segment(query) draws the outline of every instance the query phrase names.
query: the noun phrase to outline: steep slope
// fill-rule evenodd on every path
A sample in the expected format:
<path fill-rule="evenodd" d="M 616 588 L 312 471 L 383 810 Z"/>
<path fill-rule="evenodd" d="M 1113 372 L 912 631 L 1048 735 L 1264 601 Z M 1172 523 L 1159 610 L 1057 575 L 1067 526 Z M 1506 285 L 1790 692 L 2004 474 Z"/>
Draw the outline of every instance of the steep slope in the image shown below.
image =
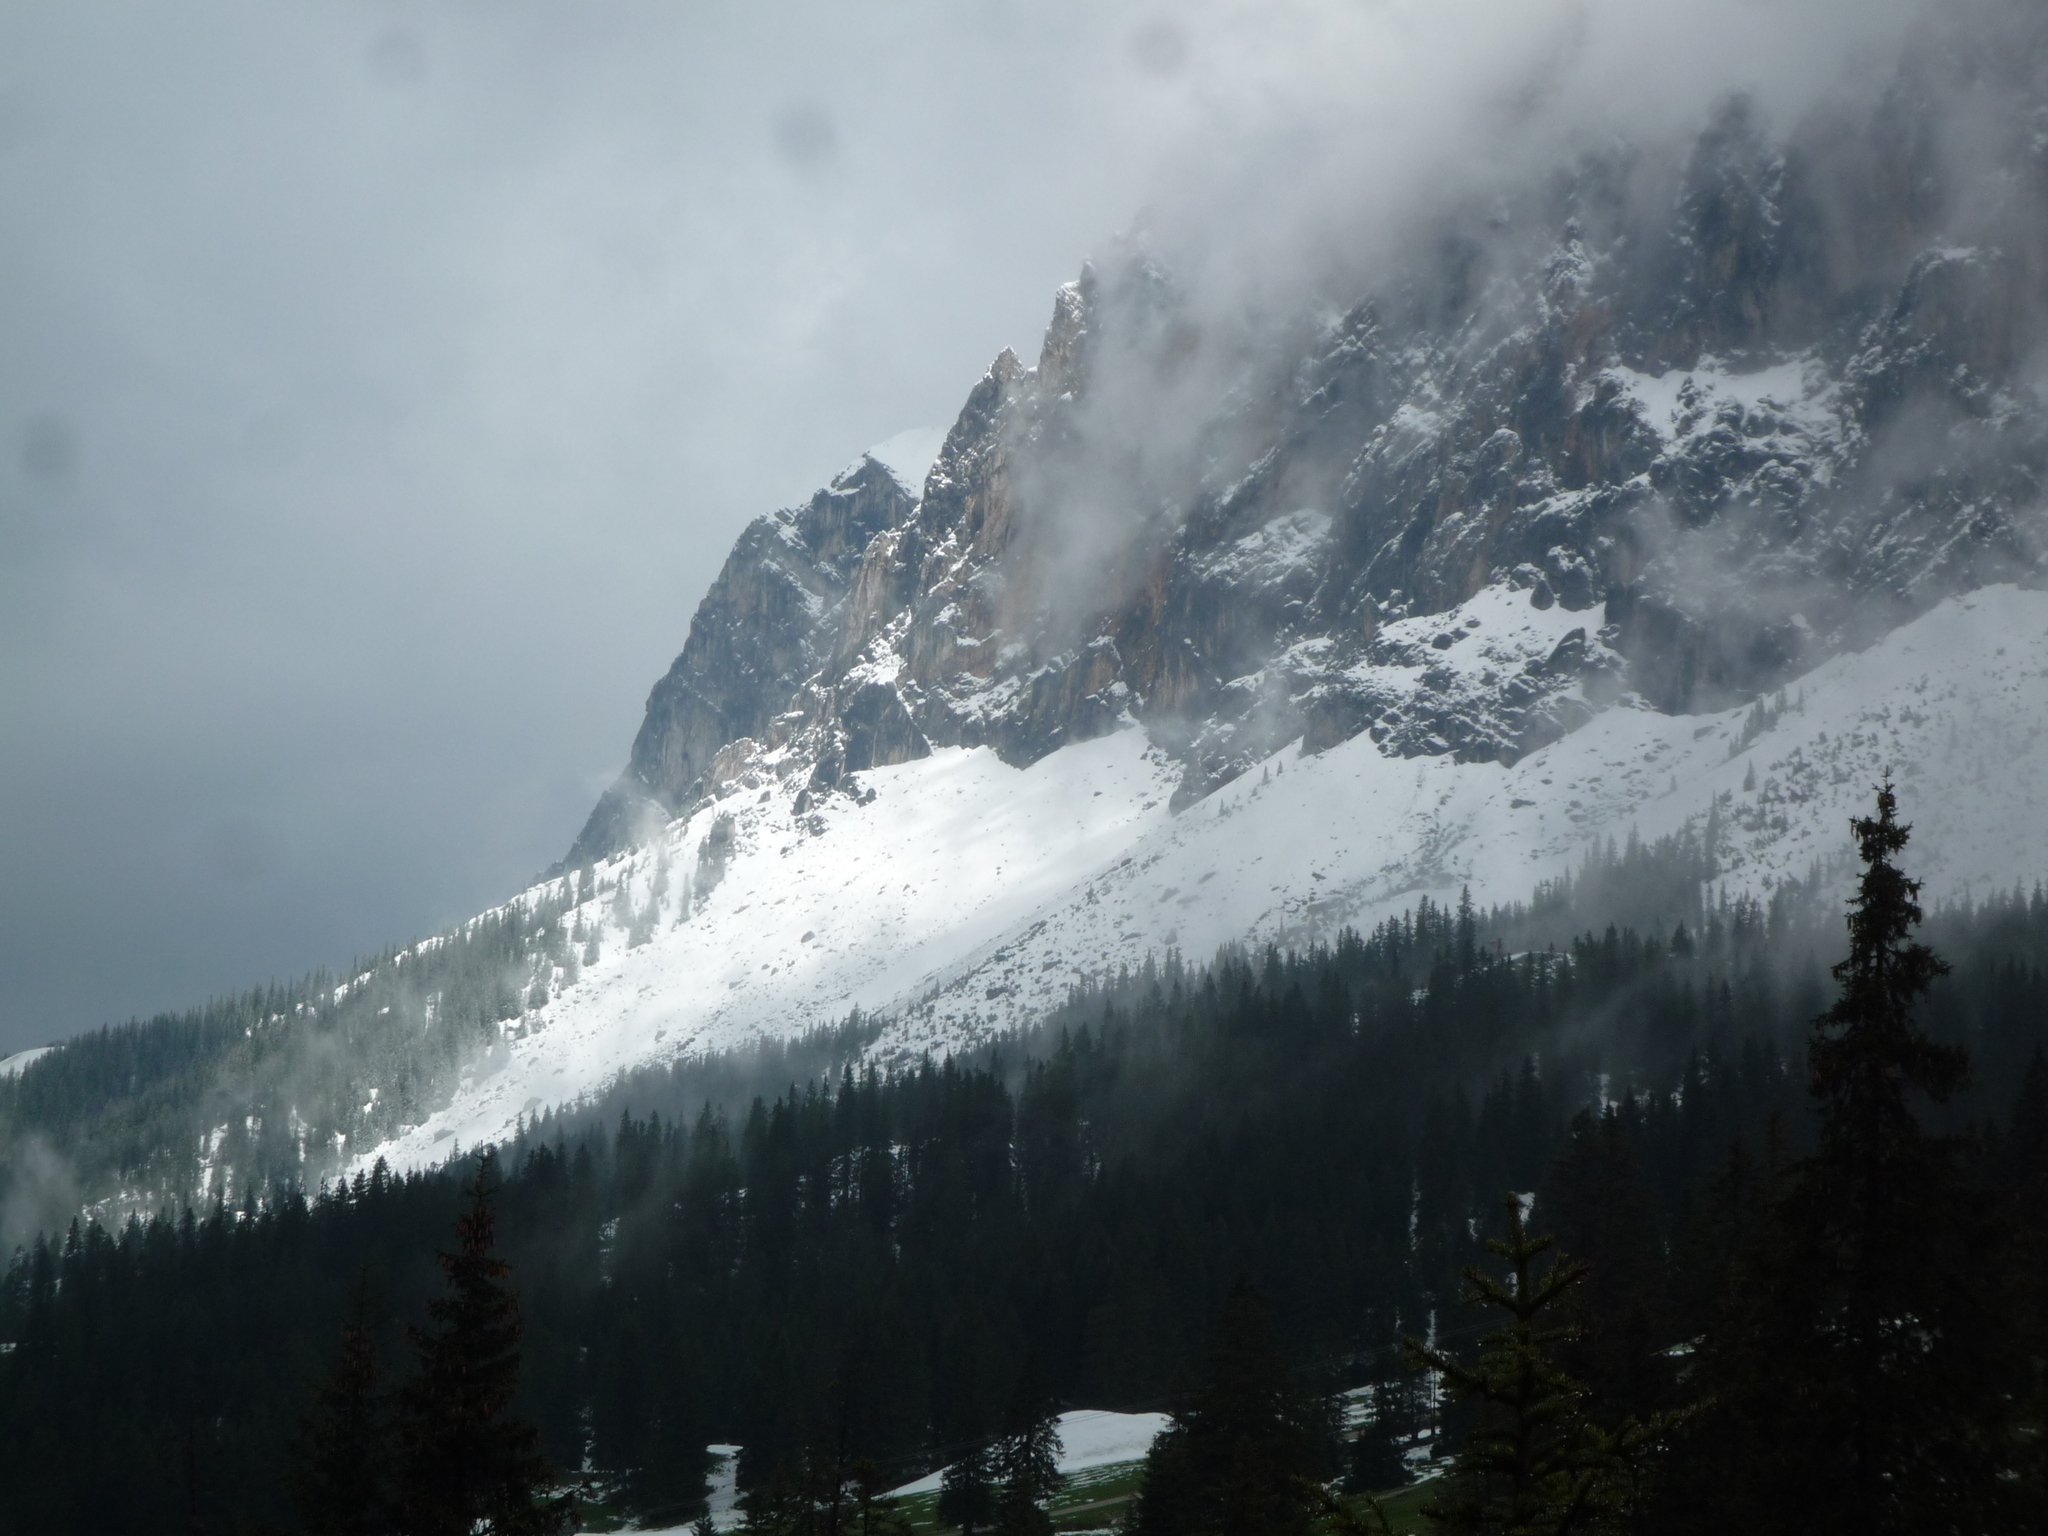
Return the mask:
<path fill-rule="evenodd" d="M 859 775 L 847 792 L 804 810 L 809 764 L 797 753 L 766 754 L 653 844 L 598 866 L 597 892 L 576 917 L 598 940 L 599 959 L 516 1020 L 447 1106 L 366 1156 L 412 1165 L 509 1132 L 521 1114 L 574 1099 L 631 1065 L 837 1022 L 854 1006 L 890 1015 L 874 1053 L 883 1060 L 968 1043 L 1041 1014 L 1077 980 L 1179 949 L 1199 960 L 1227 941 L 1327 937 L 1344 923 L 1367 926 L 1426 895 L 1507 902 L 1572 871 L 1604 840 L 1712 828 L 1722 889 L 1768 896 L 1782 880 L 1845 867 L 1847 817 L 1865 808 L 1875 779 L 1890 770 L 1917 825 L 1914 852 L 1936 898 L 2038 880 L 2048 861 L 2048 594 L 2003 586 L 1945 602 L 1861 652 L 1837 656 L 1795 682 L 1782 706 L 1671 716 L 1628 694 L 1573 733 L 1506 766 L 1440 754 L 1400 758 L 1363 735 L 1316 755 L 1294 746 L 1177 816 L 1164 803 L 1177 770 L 1135 723 L 1012 768 L 989 747 L 950 748 Z M 1456 610 L 1457 623 L 1479 622 L 1454 651 L 1470 674 L 1562 644 L 1567 616 L 1498 587 Z M 1376 685 L 1396 691 L 1423 669 L 1393 665 Z M 530 905 L 561 899 L 559 880 L 523 897 Z"/>
<path fill-rule="evenodd" d="M 1775 131 L 1735 99 L 1687 146 L 1640 145 L 1580 156 L 1532 185 L 1478 185 L 1430 216 L 1372 270 L 1254 326 L 1131 246 L 1060 291 L 1035 367 L 1005 352 L 975 387 L 914 496 L 872 468 L 749 530 L 695 618 L 683 655 L 655 691 L 627 769 L 570 852 L 571 864 L 617 852 L 709 799 L 750 754 L 794 752 L 808 761 L 813 796 L 862 770 L 984 744 L 1015 765 L 1138 720 L 1178 767 L 1174 805 L 1185 806 L 1297 738 L 1316 751 L 1365 733 L 1393 754 L 1511 763 L 1571 730 L 1626 689 L 1665 711 L 1727 708 L 1962 591 L 2032 575 L 2048 542 L 2041 497 L 2048 450 L 2033 361 L 2048 330 L 2048 90 L 2040 81 L 2048 23 L 2032 10 L 1971 7 L 1969 29 L 1928 32 L 1886 87 Z M 1584 641 L 1442 691 L 1387 684 L 1399 649 L 1453 644 L 1457 625 L 1411 630 L 1503 583 L 1577 615 Z"/>
<path fill-rule="evenodd" d="M 386 1146 L 406 1161 L 485 1135 L 648 1059 L 886 1010 L 881 1053 L 938 1049 L 1028 1020 L 1081 975 L 1244 938 L 1324 935 L 1427 893 L 1511 902 L 1574 867 L 1597 838 L 1713 827 L 1721 879 L 1758 894 L 1835 856 L 1841 819 L 1888 766 L 1901 775 L 1938 891 L 2048 870 L 2040 817 L 2043 602 L 2048 425 L 2036 379 L 2048 325 L 2048 12 L 1987 2 L 1931 22 L 1890 77 L 1782 126 L 1732 99 L 1687 144 L 1604 146 L 1533 177 L 1457 188 L 1369 265 L 1248 319 L 1134 242 L 1061 291 L 1034 365 L 1002 353 L 924 466 L 870 455 L 803 508 L 755 523 L 698 611 L 682 656 L 655 690 L 628 764 L 544 892 L 602 938 L 579 978 L 536 976 L 544 992 L 446 1107 Z M 1752 704 L 1795 684 L 1804 708 Z"/>

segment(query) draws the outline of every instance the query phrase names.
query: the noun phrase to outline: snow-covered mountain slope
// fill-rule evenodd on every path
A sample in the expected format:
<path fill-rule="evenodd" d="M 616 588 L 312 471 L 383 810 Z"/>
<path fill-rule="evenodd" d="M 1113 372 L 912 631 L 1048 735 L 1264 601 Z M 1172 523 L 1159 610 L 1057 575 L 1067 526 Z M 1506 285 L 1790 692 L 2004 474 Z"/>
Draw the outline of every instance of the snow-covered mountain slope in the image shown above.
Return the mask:
<path fill-rule="evenodd" d="M 1166 806 L 1176 767 L 1135 722 L 1016 769 L 985 747 L 953 748 L 859 774 L 853 792 L 807 804 L 802 756 L 768 751 L 738 769 L 719 795 L 648 845 L 598 866 L 599 880 L 626 884 L 581 909 L 601 957 L 518 1022 L 438 1114 L 370 1153 L 410 1166 L 510 1132 L 520 1114 L 569 1101 L 634 1065 L 838 1022 L 855 1006 L 890 1016 L 876 1053 L 940 1052 L 1023 1022 L 1061 1001 L 1071 983 L 1176 947 L 1196 960 L 1238 939 L 1310 940 L 1467 887 L 1481 903 L 1526 899 L 1536 883 L 1574 870 L 1596 839 L 1663 836 L 1719 807 L 1719 864 L 1729 890 L 1759 892 L 1847 856 L 1846 823 L 1890 770 L 1916 828 L 1913 858 L 1933 897 L 2033 881 L 2048 867 L 2048 594 L 2001 585 L 1947 601 L 1863 651 L 1835 657 L 1792 685 L 1773 723 L 1748 707 L 1701 715 L 1665 715 L 1629 694 L 1605 705 L 1574 695 L 1586 723 L 1512 765 L 1393 754 L 1366 734 L 1307 756 L 1295 744 L 1176 816 Z M 1393 627 L 1375 688 L 1455 692 L 1569 649 L 1592 647 L 1575 616 L 1503 584 L 1447 613 Z M 628 948 L 626 925 L 656 910 L 647 942 Z M 529 904 L 561 890 L 558 881 L 527 893 Z"/>
<path fill-rule="evenodd" d="M 594 964 L 514 977 L 484 1017 L 525 1010 L 443 1106 L 382 1149 L 408 1163 L 508 1131 L 520 1113 L 594 1089 L 633 1064 L 836 1022 L 856 1007 L 888 1015 L 877 1053 L 935 1051 L 1037 1018 L 1083 977 L 1174 947 L 1199 960 L 1221 943 L 1364 926 L 1426 894 L 1506 903 L 1577 866 L 1595 838 L 1667 834 L 1714 809 L 1723 879 L 1755 892 L 1847 851 L 1842 822 L 1889 766 L 1922 830 L 1914 851 L 1936 892 L 2048 874 L 2043 598 L 2048 561 L 2048 351 L 2048 10 L 2006 7 L 1930 24 L 1892 67 L 1797 121 L 1774 121 L 1737 97 L 1672 138 L 1573 152 L 1542 174 L 1443 196 L 1311 297 L 1277 290 L 1226 324 L 1201 271 L 1130 241 L 1060 291 L 1034 364 L 1003 351 L 943 435 L 910 432 L 872 451 L 807 502 L 750 524 L 700 605 L 628 753 L 520 936 L 535 943 L 575 884 L 578 936 L 601 929 Z M 402 1108 L 353 1122 L 382 1134 L 435 1102 L 454 1064 Z M 1756 705 L 1790 686 L 1804 703 L 1785 712 Z"/>

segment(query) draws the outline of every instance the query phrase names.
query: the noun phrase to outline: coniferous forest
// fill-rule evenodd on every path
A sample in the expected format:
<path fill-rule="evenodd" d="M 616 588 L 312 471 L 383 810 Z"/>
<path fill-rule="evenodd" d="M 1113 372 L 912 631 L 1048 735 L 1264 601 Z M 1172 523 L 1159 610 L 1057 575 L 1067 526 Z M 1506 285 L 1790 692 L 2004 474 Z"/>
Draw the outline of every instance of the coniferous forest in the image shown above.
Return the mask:
<path fill-rule="evenodd" d="M 1823 899 L 1725 903 L 1681 870 L 1685 917 L 1647 932 L 1610 925 L 1558 948 L 1515 948 L 1536 915 L 1431 905 L 1330 945 L 1163 962 L 1083 990 L 1038 1030 L 960 1059 L 837 1069 L 753 1094 L 761 1063 L 715 1062 L 646 1072 L 495 1150 L 431 1172 L 371 1174 L 43 1236 L 15 1253 L 0 1294 L 0 1475 L 11 1529 L 146 1532 L 312 1529 L 307 1491 L 379 1487 L 371 1530 L 441 1529 L 397 1495 L 402 1469 L 464 1460 L 421 1440 L 455 1381 L 485 1382 L 470 1441 L 513 1488 L 555 1488 L 668 1525 L 703 1509 L 707 1443 L 737 1443 L 756 1528 L 842 1532 L 841 1489 L 889 1487 L 998 1443 L 1032 1466 L 1031 1427 L 1060 1406 L 1174 1411 L 1130 1520 L 1137 1533 L 1345 1528 L 1368 1517 L 1324 1490 L 1391 1487 L 1425 1442 L 1445 1473 L 1432 1518 L 1457 1531 L 2039 1529 L 2048 1231 L 2048 896 L 2015 894 L 1917 919 L 1910 853 L 1888 800 L 1857 829 L 1865 868 L 1847 932 Z M 1346 1429 L 1332 1395 L 1365 1387 L 1377 1411 Z M 488 1528 L 547 1528 L 563 1512 L 537 1501 Z M 1621 881 L 1635 850 L 1586 876 Z"/>

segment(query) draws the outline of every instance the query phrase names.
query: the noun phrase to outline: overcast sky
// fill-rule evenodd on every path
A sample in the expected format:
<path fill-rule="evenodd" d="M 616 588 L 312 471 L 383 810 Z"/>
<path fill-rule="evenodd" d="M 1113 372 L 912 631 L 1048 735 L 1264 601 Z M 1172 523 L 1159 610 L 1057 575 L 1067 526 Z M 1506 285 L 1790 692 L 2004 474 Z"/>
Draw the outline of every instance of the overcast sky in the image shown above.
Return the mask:
<path fill-rule="evenodd" d="M 746 519 L 803 497 L 870 444 L 911 426 L 944 425 L 1000 347 L 1033 357 L 1055 287 L 1146 209 L 1208 209 L 1175 224 L 1188 250 L 1221 205 L 1242 234 L 1234 281 L 1259 281 L 1297 221 L 1396 165 L 1428 170 L 1419 147 L 1447 95 L 1483 96 L 1585 39 L 1587 14 L 1637 15 L 1641 4 L 1289 0 L 889 0 L 870 3 L 373 0 L 0 0 L 0 1051 L 325 965 L 433 930 L 506 896 L 561 853 L 624 757 L 648 688 L 681 646 L 692 610 Z M 1798 7 L 1801 0 L 1662 7 L 1677 19 Z M 1671 82 L 1639 68 L 1624 83 L 1661 100 Z"/>

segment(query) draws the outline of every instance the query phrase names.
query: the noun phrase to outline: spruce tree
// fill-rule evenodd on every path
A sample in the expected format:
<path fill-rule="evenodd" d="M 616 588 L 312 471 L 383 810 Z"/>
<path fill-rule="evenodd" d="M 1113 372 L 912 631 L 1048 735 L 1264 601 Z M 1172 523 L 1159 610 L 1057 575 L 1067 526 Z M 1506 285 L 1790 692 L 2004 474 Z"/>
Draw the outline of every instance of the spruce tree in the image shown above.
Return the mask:
<path fill-rule="evenodd" d="M 2006 1182 L 2010 1197 L 2013 1244 L 2007 1267 L 2009 1314 L 2016 1319 L 2015 1342 L 2024 1366 L 2017 1389 L 2021 1398 L 2018 1427 L 2020 1487 L 2026 1490 L 2022 1507 L 2035 1528 L 2048 1528 L 2048 1061 L 2037 1047 L 2015 1100 L 2005 1146 Z"/>
<path fill-rule="evenodd" d="M 1320 1470 L 1310 1412 L 1278 1354 L 1262 1301 L 1248 1283 L 1239 1282 L 1227 1302 L 1216 1331 L 1209 1377 L 1155 1442 L 1148 1456 L 1130 1528 L 1134 1536 L 1307 1536 L 1322 1501 L 1314 1476 Z"/>
<path fill-rule="evenodd" d="M 1053 1524 L 1043 1505 L 1058 1492 L 1061 1481 L 1057 1463 L 1062 1449 L 1055 1408 L 1043 1386 L 1036 1356 L 1029 1358 L 1006 1416 L 1008 1430 L 994 1447 L 992 1462 L 999 1489 L 995 1502 L 994 1529 L 1001 1536 L 1050 1536 Z"/>
<path fill-rule="evenodd" d="M 941 1525 L 958 1528 L 963 1536 L 973 1536 L 990 1525 L 995 1512 L 995 1492 L 991 1482 L 988 1450 L 978 1448 L 945 1469 L 936 1506 L 936 1515 Z"/>
<path fill-rule="evenodd" d="M 409 1329 L 417 1360 L 415 1376 L 400 1393 L 400 1529 L 408 1536 L 539 1536 L 560 1530 L 565 1520 L 561 1503 L 542 1494 L 549 1475 L 536 1430 L 511 1412 L 518 1382 L 523 1325 L 516 1297 L 505 1283 L 509 1268 L 496 1252 L 492 1187 L 495 1161 L 486 1155 L 466 1191 L 469 1206 L 456 1223 L 457 1251 L 438 1256 L 448 1284 L 445 1293 L 428 1304 L 432 1327 Z"/>
<path fill-rule="evenodd" d="M 1390 1416 L 1376 1415 L 1353 1443 L 1349 1455 L 1344 1485 L 1348 1492 L 1371 1494 L 1401 1487 L 1412 1481 L 1398 1431 Z"/>
<path fill-rule="evenodd" d="M 1734 1310 L 1740 1335 L 1725 1390 L 1749 1427 L 1752 1451 L 1732 1473 L 1763 1517 L 1789 1530 L 1880 1536 L 1892 1532 L 1985 1528 L 2011 1496 L 2010 1349 L 1993 1304 L 1991 1231 L 1964 1169 L 1962 1141 L 1930 1134 L 1920 1123 L 1919 1106 L 1947 1100 L 1967 1079 L 1964 1049 L 1932 1040 L 1917 1024 L 1915 1008 L 1948 966 L 1911 934 L 1920 920 L 1919 885 L 1894 863 L 1910 837 L 1888 780 L 1877 793 L 1876 814 L 1851 822 L 1864 870 L 1848 912 L 1849 954 L 1832 970 L 1841 994 L 1815 1023 L 1808 1050 L 1809 1090 L 1820 1116 L 1818 1148 L 1794 1168 L 1766 1245 L 1745 1269 L 1750 1296 Z"/>
<path fill-rule="evenodd" d="M 392 1529 L 390 1489 L 390 1431 L 372 1332 L 367 1281 L 358 1280 L 343 1331 L 338 1359 L 329 1375 L 314 1388 L 312 1413 L 302 1422 L 291 1486 L 294 1500 L 306 1536 L 383 1536 Z"/>
<path fill-rule="evenodd" d="M 1508 1314 L 1506 1324 L 1483 1337 L 1478 1361 L 1468 1367 L 1443 1350 L 1407 1340 L 1415 1365 L 1438 1373 L 1452 1398 L 1471 1410 L 1470 1429 L 1454 1456 L 1444 1492 L 1424 1512 L 1441 1530 L 1520 1536 L 1560 1536 L 1619 1529 L 1630 1512 L 1636 1480 L 1632 1474 L 1667 1426 L 1629 1421 L 1611 1434 L 1596 1424 L 1586 1409 L 1587 1389 L 1563 1370 L 1557 1356 L 1579 1333 L 1565 1318 L 1568 1299 L 1587 1277 L 1589 1265 L 1554 1257 L 1539 1274 L 1536 1262 L 1555 1247 L 1554 1237 L 1528 1233 L 1522 1196 L 1509 1192 L 1504 1201 L 1509 1236 L 1488 1241 L 1488 1248 L 1509 1266 L 1503 1281 L 1474 1266 L 1466 1271 L 1467 1301 Z"/>
<path fill-rule="evenodd" d="M 1585 1110 L 1573 1118 L 1565 1146 L 1552 1166 L 1541 1201 L 1562 1250 L 1588 1265 L 1588 1273 L 1571 1298 L 1575 1336 L 1562 1347 L 1559 1364 L 1587 1386 L 1594 1415 L 1611 1428 L 1627 1415 L 1642 1417 L 1674 1407 L 1677 1396 L 1670 1346 L 1681 1336 L 1671 1323 L 1666 1262 L 1655 1198 L 1639 1168 L 1624 1113 L 1611 1106 L 1597 1116 Z"/>

